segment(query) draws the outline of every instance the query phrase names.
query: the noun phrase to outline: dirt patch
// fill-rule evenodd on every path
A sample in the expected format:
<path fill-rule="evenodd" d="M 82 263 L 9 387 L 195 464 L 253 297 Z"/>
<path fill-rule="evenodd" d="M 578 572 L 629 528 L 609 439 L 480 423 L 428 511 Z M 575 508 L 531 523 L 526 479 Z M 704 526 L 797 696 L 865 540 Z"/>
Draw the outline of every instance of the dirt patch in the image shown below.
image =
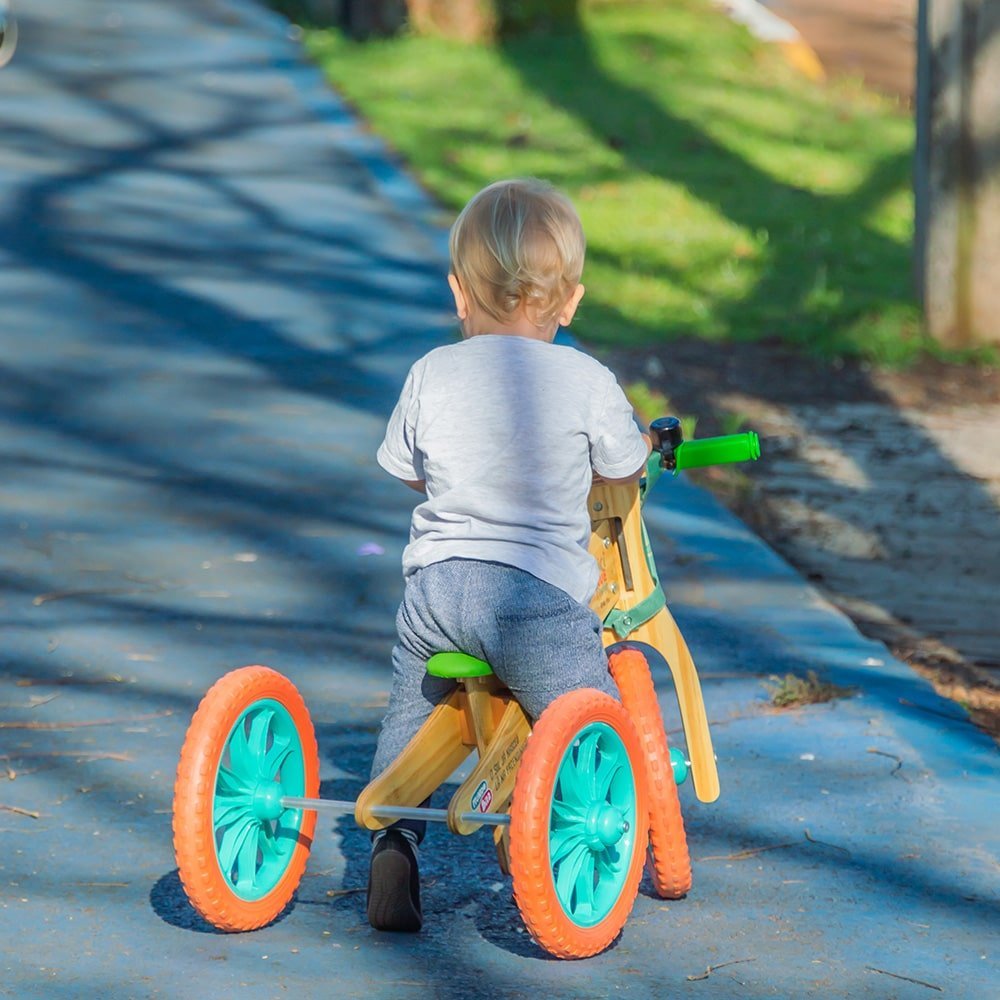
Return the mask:
<path fill-rule="evenodd" d="M 881 0 L 875 4 L 868 0 L 763 0 L 774 12 L 794 25 L 815 50 L 823 66 L 831 74 L 857 77 L 876 89 L 910 103 L 914 94 L 916 65 L 916 0 Z"/>
<path fill-rule="evenodd" d="M 675 413 L 697 416 L 697 436 L 730 432 L 741 424 L 762 434 L 764 458 L 754 465 L 704 471 L 699 478 L 857 624 L 863 633 L 886 643 L 896 655 L 930 678 L 941 693 L 967 706 L 979 725 L 1000 737 L 1000 629 L 996 607 L 1000 575 L 1000 371 L 926 363 L 911 371 L 887 373 L 848 363 L 833 367 L 801 357 L 775 344 L 710 345 L 700 341 L 682 341 L 653 350 L 608 352 L 604 357 L 625 383 L 640 380 L 668 397 Z"/>
<path fill-rule="evenodd" d="M 653 357 L 621 356 L 624 371 L 643 374 L 664 370 L 678 408 L 702 414 L 701 434 L 729 430 L 739 414 L 765 435 L 765 462 L 741 472 L 715 469 L 702 480 L 854 620 L 864 634 L 884 641 L 898 657 L 930 680 L 941 694 L 965 705 L 977 724 L 1000 740 L 1000 629 L 993 606 L 1000 588 L 1000 372 L 928 363 L 908 372 L 876 373 L 855 364 L 832 370 L 769 345 L 744 345 L 722 351 L 695 342 Z M 772 9 L 798 27 L 832 75 L 852 75 L 909 105 L 915 83 L 916 3 L 912 0 L 765 0 Z"/>

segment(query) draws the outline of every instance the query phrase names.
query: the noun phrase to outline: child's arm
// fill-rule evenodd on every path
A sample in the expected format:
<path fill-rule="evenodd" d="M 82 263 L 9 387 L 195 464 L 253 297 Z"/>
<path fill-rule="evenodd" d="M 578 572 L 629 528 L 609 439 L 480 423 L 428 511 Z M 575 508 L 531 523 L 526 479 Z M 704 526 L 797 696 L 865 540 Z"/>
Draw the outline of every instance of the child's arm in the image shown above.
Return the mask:
<path fill-rule="evenodd" d="M 638 426 L 633 409 L 613 374 L 604 368 L 605 392 L 601 407 L 594 413 L 594 421 L 588 434 L 590 441 L 590 455 L 592 468 L 601 481 L 610 484 L 631 482 L 643 476 L 651 449 L 651 439 Z"/>
<path fill-rule="evenodd" d="M 593 483 L 598 483 L 612 485 L 629 483 L 638 479 L 646 472 L 646 463 L 652 450 L 651 440 L 648 434 L 643 433 L 642 436 L 646 444 L 646 456 L 643 460 L 642 465 L 634 472 L 628 476 L 617 478 L 610 478 L 601 476 L 595 471 L 593 475 Z"/>
<path fill-rule="evenodd" d="M 388 473 L 415 491 L 425 493 L 426 487 L 423 465 L 423 457 L 416 443 L 415 434 L 416 412 L 418 408 L 415 391 L 414 367 L 408 375 L 399 399 L 390 417 L 384 439 L 376 454 L 378 464 Z"/>

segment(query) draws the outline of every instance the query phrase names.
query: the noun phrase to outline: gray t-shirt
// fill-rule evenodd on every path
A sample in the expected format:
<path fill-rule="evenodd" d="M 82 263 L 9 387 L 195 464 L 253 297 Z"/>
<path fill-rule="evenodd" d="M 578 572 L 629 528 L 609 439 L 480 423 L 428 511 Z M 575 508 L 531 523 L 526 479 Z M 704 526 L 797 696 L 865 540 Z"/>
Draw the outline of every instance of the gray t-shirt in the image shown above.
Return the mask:
<path fill-rule="evenodd" d="M 402 480 L 426 480 L 427 498 L 413 512 L 410 541 L 403 554 L 404 577 L 429 564 L 456 557 L 493 561 L 517 567 L 560 588 L 582 603 L 588 602 L 597 585 L 598 567 L 587 551 L 591 527 L 586 504 L 594 470 L 608 478 L 626 477 L 639 469 L 648 453 L 630 406 L 612 373 L 593 358 L 572 348 L 516 336 L 482 335 L 431 351 L 412 366 L 376 457 L 383 469 Z"/>

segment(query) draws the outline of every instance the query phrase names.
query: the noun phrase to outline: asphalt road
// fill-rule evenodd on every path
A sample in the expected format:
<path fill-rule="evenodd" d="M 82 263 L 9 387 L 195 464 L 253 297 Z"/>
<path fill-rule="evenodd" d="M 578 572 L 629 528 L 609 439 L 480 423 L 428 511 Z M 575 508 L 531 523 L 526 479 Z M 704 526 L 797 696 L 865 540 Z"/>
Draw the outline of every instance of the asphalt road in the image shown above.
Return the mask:
<path fill-rule="evenodd" d="M 423 849 L 425 929 L 419 936 L 377 935 L 363 919 L 367 840 L 349 821 L 321 818 L 311 863 L 296 902 L 275 925 L 249 935 L 219 935 L 193 913 L 178 883 L 169 833 L 173 775 L 186 726 L 202 694 L 224 671 L 248 662 L 269 662 L 300 686 L 317 725 L 324 795 L 352 799 L 364 783 L 390 675 L 388 659 L 412 494 L 377 471 L 372 456 L 409 363 L 450 336 L 440 216 L 304 61 L 284 22 L 245 0 L 36 2 L 22 14 L 19 52 L 0 73 L 0 622 L 0 994 L 21 997 L 612 997 L 990 997 L 997 993 L 997 749 L 879 645 L 866 640 L 707 495 L 678 481 L 664 484 L 647 520 L 670 600 L 702 671 L 724 791 L 707 807 L 682 790 L 696 879 L 688 899 L 664 904 L 645 888 L 618 943 L 602 956 L 576 964 L 549 960 L 527 939 L 485 834 L 463 840 L 435 831 Z M 781 715 L 766 710 L 766 676 L 810 669 L 857 690 L 852 698 Z M 669 726 L 677 725 L 665 665 L 654 665 Z"/>

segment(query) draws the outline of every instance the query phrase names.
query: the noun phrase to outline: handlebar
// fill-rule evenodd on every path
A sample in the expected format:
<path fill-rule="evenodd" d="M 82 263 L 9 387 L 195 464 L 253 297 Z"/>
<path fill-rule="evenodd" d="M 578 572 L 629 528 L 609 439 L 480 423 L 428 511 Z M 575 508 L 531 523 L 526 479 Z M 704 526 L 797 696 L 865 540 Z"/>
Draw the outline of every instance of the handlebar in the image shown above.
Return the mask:
<path fill-rule="evenodd" d="M 646 480 L 643 497 L 664 469 L 677 473 L 686 469 L 757 460 L 761 455 L 760 441 L 756 432 L 752 431 L 688 441 L 684 440 L 680 422 L 676 417 L 668 416 L 653 421 L 649 428 L 653 451 L 647 463 Z"/>
<path fill-rule="evenodd" d="M 674 452 L 675 468 L 678 471 L 691 468 L 758 460 L 761 454 L 759 438 L 755 432 L 749 431 L 743 433 L 683 442 Z"/>

